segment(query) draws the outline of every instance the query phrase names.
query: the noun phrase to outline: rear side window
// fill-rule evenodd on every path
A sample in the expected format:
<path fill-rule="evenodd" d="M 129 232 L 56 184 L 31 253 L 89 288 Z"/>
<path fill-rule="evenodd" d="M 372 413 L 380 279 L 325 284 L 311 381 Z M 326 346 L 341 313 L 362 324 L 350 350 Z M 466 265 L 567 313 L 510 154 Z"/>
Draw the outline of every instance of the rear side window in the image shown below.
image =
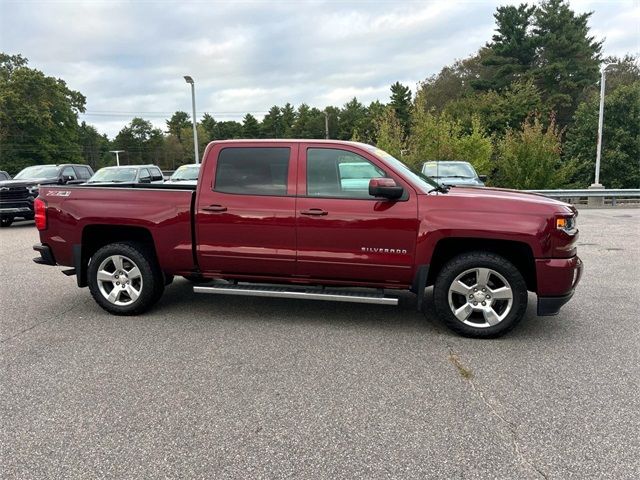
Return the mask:
<path fill-rule="evenodd" d="M 90 171 L 87 167 L 81 166 L 75 166 L 74 168 L 77 174 L 79 179 L 83 179 L 84 180 L 88 179 L 92 176 Z"/>
<path fill-rule="evenodd" d="M 159 181 L 164 179 L 164 178 L 160 169 L 156 168 L 153 168 L 149 169 L 151 176 L 151 180 L 154 181 Z"/>
<path fill-rule="evenodd" d="M 283 196 L 287 195 L 287 184 L 290 149 L 279 147 L 256 147 L 242 148 L 225 148 L 220 152 L 217 163 L 214 189 L 221 192 L 250 195 L 264 195 Z"/>
<path fill-rule="evenodd" d="M 74 180 L 78 179 L 74 170 L 71 166 L 68 166 L 64 168 L 61 175 L 64 177 L 70 177 Z"/>
<path fill-rule="evenodd" d="M 140 180 L 145 179 L 149 179 L 150 177 L 149 171 L 145 168 L 143 168 L 139 170 L 139 178 Z"/>

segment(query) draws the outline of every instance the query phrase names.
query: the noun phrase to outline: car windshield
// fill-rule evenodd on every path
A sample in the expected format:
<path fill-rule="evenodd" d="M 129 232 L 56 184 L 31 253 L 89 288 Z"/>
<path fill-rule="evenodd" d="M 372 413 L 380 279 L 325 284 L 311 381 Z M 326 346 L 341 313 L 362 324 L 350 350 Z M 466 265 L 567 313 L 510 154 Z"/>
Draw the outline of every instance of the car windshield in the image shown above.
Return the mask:
<path fill-rule="evenodd" d="M 423 169 L 423 173 L 428 176 L 438 178 L 475 178 L 476 175 L 471 166 L 462 162 L 458 163 L 440 162 L 432 162 L 428 163 L 425 163 Z"/>
<path fill-rule="evenodd" d="M 34 166 L 28 167 L 19 172 L 13 179 L 29 179 L 48 178 L 52 178 L 57 177 L 58 173 L 58 167 L 54 166 L 38 165 L 40 166 Z"/>
<path fill-rule="evenodd" d="M 419 185 L 423 186 L 429 190 L 441 188 L 439 184 L 427 176 L 418 171 L 416 171 L 388 153 L 376 147 L 366 144 L 360 144 L 366 149 L 373 154 L 383 159 L 394 167 L 401 171 Z"/>
<path fill-rule="evenodd" d="M 180 167 L 174 172 L 170 178 L 171 181 L 176 181 L 197 180 L 199 172 L 200 167 L 199 166 L 184 166 Z"/>
<path fill-rule="evenodd" d="M 88 183 L 107 182 L 120 183 L 131 182 L 135 181 L 137 169 L 133 168 L 102 168 L 89 179 Z"/>

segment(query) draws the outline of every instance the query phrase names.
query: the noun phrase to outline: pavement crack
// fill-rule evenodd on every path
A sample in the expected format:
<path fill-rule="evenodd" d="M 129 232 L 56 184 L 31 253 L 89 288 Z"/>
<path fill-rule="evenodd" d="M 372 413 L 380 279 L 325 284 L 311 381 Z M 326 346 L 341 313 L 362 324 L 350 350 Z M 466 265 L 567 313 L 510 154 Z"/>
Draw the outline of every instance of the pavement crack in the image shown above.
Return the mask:
<path fill-rule="evenodd" d="M 511 445 L 514 452 L 520 463 L 527 466 L 543 479 L 547 479 L 548 477 L 545 472 L 528 459 L 525 456 L 521 450 L 518 441 L 517 424 L 509 420 L 499 413 L 496 409 L 487 399 L 483 391 L 476 384 L 473 379 L 474 377 L 473 372 L 463 364 L 458 355 L 454 350 L 452 345 L 445 341 L 445 343 L 449 351 L 449 360 L 455 366 L 462 377 L 470 386 L 475 395 L 484 403 L 491 415 L 499 420 L 509 432 L 511 437 Z"/>
<path fill-rule="evenodd" d="M 66 309 L 53 315 L 48 317 L 41 321 L 31 325 L 25 328 L 6 338 L 0 340 L 0 344 L 6 343 L 30 331 L 39 326 L 48 322 L 57 317 L 62 316 L 68 313 L 83 303 L 82 301 L 79 301 Z"/>

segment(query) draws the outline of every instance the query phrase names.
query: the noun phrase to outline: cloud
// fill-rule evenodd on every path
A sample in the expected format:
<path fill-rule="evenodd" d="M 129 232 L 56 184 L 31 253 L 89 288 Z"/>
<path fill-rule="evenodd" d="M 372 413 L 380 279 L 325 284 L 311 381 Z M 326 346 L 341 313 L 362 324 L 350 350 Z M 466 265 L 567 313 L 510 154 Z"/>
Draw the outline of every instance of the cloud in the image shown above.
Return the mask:
<path fill-rule="evenodd" d="M 67 81 L 68 85 L 87 96 L 87 114 L 82 118 L 112 136 L 136 114 L 164 129 L 164 120 L 175 110 L 190 111 L 190 90 L 182 78 L 187 73 L 195 78 L 198 112 L 209 112 L 220 119 L 240 119 L 246 111 L 259 117 L 275 104 L 341 105 L 356 95 L 364 104 L 376 99 L 387 101 L 390 84 L 398 80 L 412 87 L 454 60 L 468 56 L 489 40 L 493 29 L 493 13 L 497 4 L 520 4 L 520 0 L 495 2 L 481 1 L 323 1 L 256 1 L 246 0 L 213 2 L 160 0 L 152 2 L 1 1 L 0 6 L 0 50 L 25 55 L 32 66 Z M 595 11 L 591 21 L 592 31 L 598 38 L 606 38 L 605 54 L 639 53 L 640 5 L 633 0 L 613 2 L 575 1 L 571 3 L 577 11 Z"/>

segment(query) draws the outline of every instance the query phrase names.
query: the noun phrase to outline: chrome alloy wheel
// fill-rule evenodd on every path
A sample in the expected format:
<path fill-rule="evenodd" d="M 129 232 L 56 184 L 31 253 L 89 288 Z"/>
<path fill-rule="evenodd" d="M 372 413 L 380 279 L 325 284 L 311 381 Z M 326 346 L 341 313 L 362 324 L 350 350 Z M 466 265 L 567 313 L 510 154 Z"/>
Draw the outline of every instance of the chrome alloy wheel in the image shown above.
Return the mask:
<path fill-rule="evenodd" d="M 513 302 L 513 292 L 509 283 L 501 274 L 489 268 L 473 268 L 465 271 L 458 275 L 449 287 L 448 294 L 449 307 L 458 320 L 467 325 L 478 328 L 488 328 L 496 325 L 506 318 L 512 308 Z"/>
<path fill-rule="evenodd" d="M 113 255 L 104 259 L 98 268 L 97 277 L 97 282 L 99 290 L 104 297 L 112 304 L 120 306 L 126 306 L 131 304 L 136 301 L 142 292 L 143 284 L 142 276 L 138 267 L 130 258 L 120 255 Z"/>

